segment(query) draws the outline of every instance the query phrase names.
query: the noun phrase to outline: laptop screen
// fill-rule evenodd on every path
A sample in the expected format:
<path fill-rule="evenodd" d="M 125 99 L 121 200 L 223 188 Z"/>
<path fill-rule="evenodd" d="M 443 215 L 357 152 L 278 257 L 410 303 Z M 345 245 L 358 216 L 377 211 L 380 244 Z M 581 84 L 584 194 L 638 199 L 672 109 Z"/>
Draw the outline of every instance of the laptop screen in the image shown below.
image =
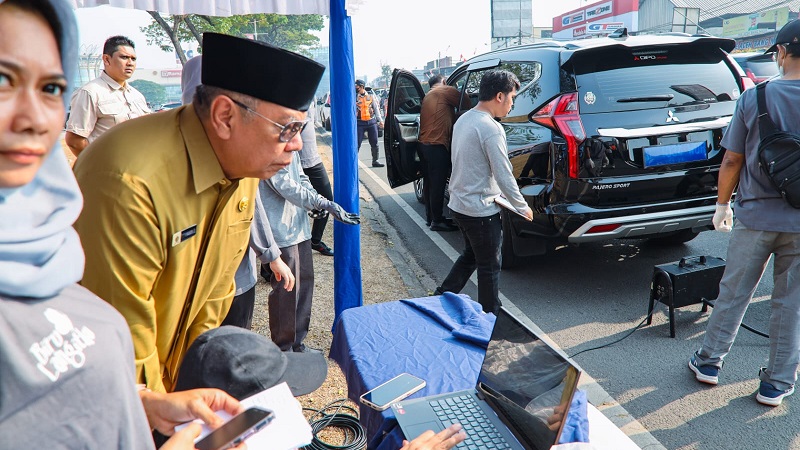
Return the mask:
<path fill-rule="evenodd" d="M 478 380 L 477 390 L 484 395 L 504 422 L 526 448 L 539 449 L 548 449 L 557 443 L 577 382 L 579 370 L 560 353 L 538 337 L 528 328 L 510 315 L 505 309 L 500 308 Z"/>

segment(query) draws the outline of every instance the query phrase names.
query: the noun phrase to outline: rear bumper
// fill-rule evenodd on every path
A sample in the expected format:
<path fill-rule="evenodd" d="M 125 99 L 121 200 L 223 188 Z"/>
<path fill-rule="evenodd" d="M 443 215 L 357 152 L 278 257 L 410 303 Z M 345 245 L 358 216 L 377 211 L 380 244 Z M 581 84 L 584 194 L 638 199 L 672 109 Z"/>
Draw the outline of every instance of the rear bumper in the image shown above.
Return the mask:
<path fill-rule="evenodd" d="M 712 219 L 715 209 L 715 205 L 704 206 L 618 217 L 592 219 L 584 223 L 568 236 L 568 242 L 573 243 L 582 243 L 621 238 L 627 238 L 668 233 L 688 229 L 693 229 L 697 231 L 713 228 Z M 593 227 L 613 225 L 620 225 L 612 230 L 597 232 L 592 231 Z"/>

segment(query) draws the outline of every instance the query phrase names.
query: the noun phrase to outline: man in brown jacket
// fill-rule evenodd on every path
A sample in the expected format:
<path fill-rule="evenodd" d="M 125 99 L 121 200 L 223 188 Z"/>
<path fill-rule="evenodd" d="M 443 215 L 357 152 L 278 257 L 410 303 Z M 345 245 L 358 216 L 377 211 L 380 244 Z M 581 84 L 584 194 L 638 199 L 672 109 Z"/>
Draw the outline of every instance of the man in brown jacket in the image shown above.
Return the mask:
<path fill-rule="evenodd" d="M 426 211 L 426 223 L 432 231 L 454 231 L 459 228 L 443 216 L 443 212 L 445 188 L 451 171 L 450 145 L 453 125 L 455 121 L 455 108 L 459 105 L 460 93 L 455 87 L 445 85 L 443 75 L 437 74 L 429 79 L 430 90 L 423 99 L 420 115 L 420 126 L 419 137 L 421 157 L 423 165 L 423 195 Z"/>

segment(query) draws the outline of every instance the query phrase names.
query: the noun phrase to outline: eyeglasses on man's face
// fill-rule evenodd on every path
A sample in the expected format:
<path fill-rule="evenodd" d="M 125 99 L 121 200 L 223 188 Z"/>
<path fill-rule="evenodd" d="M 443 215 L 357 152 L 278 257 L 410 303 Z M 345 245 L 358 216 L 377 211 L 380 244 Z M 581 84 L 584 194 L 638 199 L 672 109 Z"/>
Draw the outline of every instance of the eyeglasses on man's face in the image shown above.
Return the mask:
<path fill-rule="evenodd" d="M 309 122 L 309 119 L 303 120 L 293 120 L 284 125 L 276 122 L 263 115 L 241 102 L 235 99 L 229 97 L 233 103 L 280 128 L 279 141 L 285 143 L 291 141 L 293 137 L 302 131 Z"/>

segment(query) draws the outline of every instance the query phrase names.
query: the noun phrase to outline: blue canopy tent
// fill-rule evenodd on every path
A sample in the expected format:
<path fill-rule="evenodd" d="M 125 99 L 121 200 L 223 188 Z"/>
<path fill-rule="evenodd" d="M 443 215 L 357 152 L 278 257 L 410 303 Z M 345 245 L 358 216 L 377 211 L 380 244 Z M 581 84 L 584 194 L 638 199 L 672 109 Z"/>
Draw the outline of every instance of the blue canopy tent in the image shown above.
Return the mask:
<path fill-rule="evenodd" d="M 288 15 L 303 14 L 329 15 L 329 40 L 331 88 L 333 100 L 332 107 L 334 194 L 335 201 L 349 211 L 359 211 L 358 178 L 358 156 L 356 150 L 356 127 L 353 106 L 355 102 L 352 30 L 350 15 L 364 0 L 69 0 L 75 8 L 92 7 L 103 5 L 124 8 L 154 11 L 169 15 L 184 14 L 198 14 L 212 16 L 225 16 L 264 13 L 272 13 Z M 336 245 L 334 260 L 334 290 L 335 320 L 344 309 L 363 305 L 363 298 L 360 259 L 360 227 L 334 223 L 334 238 Z"/>

